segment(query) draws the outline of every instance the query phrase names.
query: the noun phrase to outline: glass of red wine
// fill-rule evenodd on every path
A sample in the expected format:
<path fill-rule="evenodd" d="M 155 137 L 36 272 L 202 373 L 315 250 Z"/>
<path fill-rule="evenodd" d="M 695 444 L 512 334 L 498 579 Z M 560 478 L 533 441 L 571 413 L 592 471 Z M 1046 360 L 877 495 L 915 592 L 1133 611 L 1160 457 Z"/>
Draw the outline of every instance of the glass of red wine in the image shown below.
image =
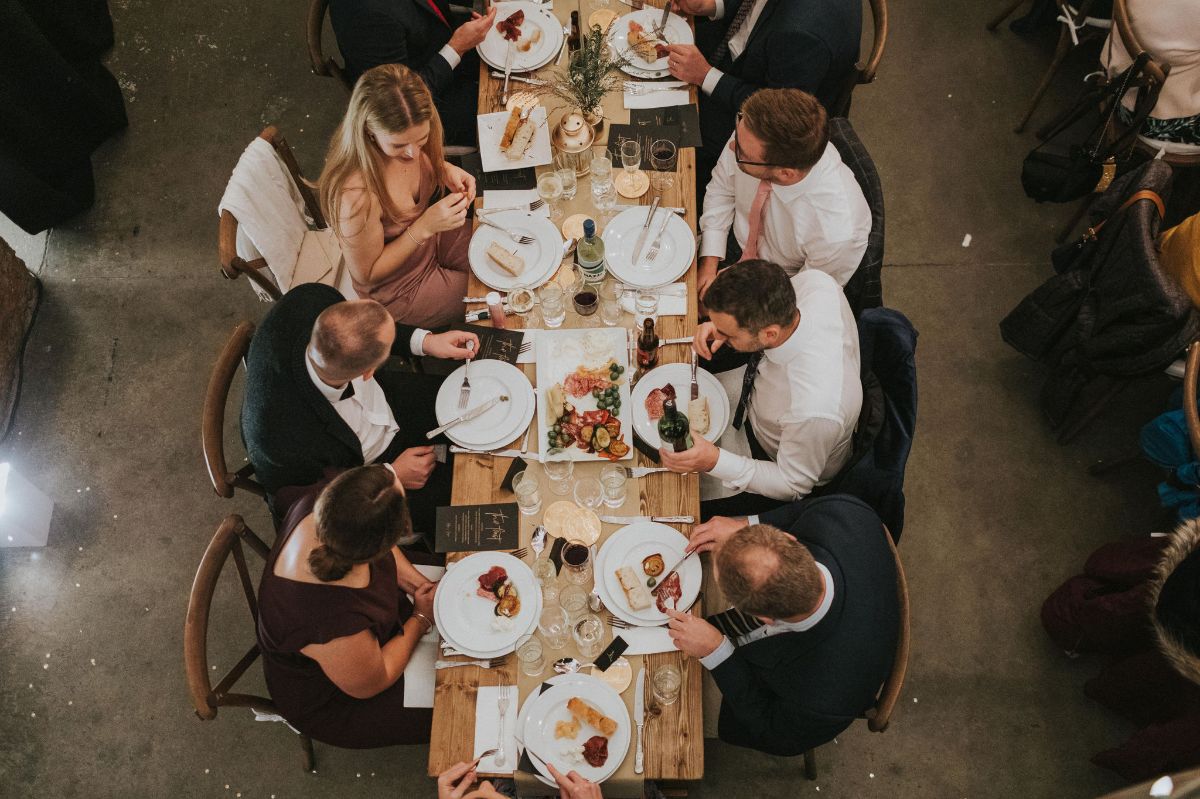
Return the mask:
<path fill-rule="evenodd" d="M 591 552 L 588 546 L 579 541 L 571 540 L 563 547 L 561 555 L 566 578 L 569 582 L 580 585 L 590 581 L 592 574 Z"/>

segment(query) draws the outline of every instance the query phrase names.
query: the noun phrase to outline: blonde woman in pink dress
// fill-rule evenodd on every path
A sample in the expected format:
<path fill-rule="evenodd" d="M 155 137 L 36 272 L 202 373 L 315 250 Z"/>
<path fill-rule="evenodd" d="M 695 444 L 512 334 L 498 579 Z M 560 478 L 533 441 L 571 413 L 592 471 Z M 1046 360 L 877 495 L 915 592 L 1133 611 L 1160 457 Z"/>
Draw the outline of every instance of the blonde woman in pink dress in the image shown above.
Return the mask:
<path fill-rule="evenodd" d="M 396 321 L 428 329 L 461 320 L 469 269 L 467 253 L 471 230 L 466 215 L 476 196 L 474 177 L 444 160 L 442 125 L 429 91 L 420 77 L 403 65 L 388 64 L 366 71 L 356 84 L 345 116 L 333 137 L 318 186 L 322 209 L 337 235 L 358 296 L 383 303 Z"/>

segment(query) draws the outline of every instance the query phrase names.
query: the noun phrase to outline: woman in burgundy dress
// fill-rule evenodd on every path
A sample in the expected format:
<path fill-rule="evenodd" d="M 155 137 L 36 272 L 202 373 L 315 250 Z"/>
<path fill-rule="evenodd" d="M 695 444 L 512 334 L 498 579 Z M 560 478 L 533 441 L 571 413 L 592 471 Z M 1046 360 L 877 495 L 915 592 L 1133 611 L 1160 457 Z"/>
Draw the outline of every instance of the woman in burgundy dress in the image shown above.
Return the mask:
<path fill-rule="evenodd" d="M 364 748 L 428 742 L 432 716 L 430 708 L 405 708 L 403 673 L 419 638 L 430 628 L 435 584 L 419 573 L 395 543 L 411 529 L 404 488 L 388 466 L 368 465 L 345 471 L 330 482 L 278 494 L 281 501 L 290 493 L 284 524 L 265 566 L 260 588 L 258 636 L 268 689 L 281 714 L 296 728 L 319 741 L 345 748 Z"/>

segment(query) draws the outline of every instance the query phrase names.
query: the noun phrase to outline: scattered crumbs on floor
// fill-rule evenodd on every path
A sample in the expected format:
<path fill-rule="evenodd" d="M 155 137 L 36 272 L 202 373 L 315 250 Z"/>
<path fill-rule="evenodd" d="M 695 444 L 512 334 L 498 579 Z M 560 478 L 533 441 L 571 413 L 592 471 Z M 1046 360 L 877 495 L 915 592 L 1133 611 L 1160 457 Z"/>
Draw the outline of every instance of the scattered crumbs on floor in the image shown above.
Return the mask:
<path fill-rule="evenodd" d="M 73 706 L 73 700 L 69 700 L 67 704 L 69 705 L 67 706 Z"/>
<path fill-rule="evenodd" d="M 966 234 L 962 242 L 962 247 L 966 248 L 970 246 L 972 238 L 972 234 Z"/>
<path fill-rule="evenodd" d="M 96 660 L 93 658 L 91 658 L 90 661 L 91 665 L 94 666 L 96 665 Z"/>
<path fill-rule="evenodd" d="M 32 717 L 30 718 L 36 718 L 36 712 L 31 712 L 30 716 Z"/>
<path fill-rule="evenodd" d="M 43 665 L 43 669 L 46 670 L 50 669 L 49 668 L 49 664 L 48 663 L 44 663 Z"/>
<path fill-rule="evenodd" d="M 869 778 L 874 779 L 875 776 L 874 773 L 869 773 Z"/>

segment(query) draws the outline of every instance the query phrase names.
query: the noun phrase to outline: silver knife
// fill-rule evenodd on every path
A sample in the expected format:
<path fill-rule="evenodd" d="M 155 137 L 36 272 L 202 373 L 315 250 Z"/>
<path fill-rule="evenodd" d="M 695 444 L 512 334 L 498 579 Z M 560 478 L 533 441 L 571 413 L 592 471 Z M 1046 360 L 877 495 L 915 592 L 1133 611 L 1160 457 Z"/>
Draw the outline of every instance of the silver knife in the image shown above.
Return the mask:
<path fill-rule="evenodd" d="M 633 250 L 631 254 L 631 264 L 636 265 L 639 261 L 639 255 L 646 240 L 651 222 L 660 202 L 660 198 L 656 197 L 651 205 L 644 225 L 635 242 Z"/>
<path fill-rule="evenodd" d="M 540 86 L 545 85 L 545 81 L 541 79 L 531 78 L 515 75 L 510 75 L 509 78 L 511 81 L 523 83 L 536 86 Z M 499 78 L 504 78 L 504 73 L 494 69 L 490 74 L 492 77 Z"/>
<path fill-rule="evenodd" d="M 662 577 L 657 579 L 656 584 L 651 587 L 651 593 L 656 593 L 659 588 L 663 585 L 670 576 L 677 572 L 680 567 L 696 552 L 694 550 L 685 553 L 672 567 L 664 572 Z"/>
<path fill-rule="evenodd" d="M 504 82 L 501 99 L 501 105 L 507 105 L 509 98 L 509 83 L 511 75 L 511 64 L 513 56 L 513 43 L 509 40 L 506 55 L 504 73 Z"/>
<path fill-rule="evenodd" d="M 634 770 L 635 774 L 642 774 L 644 769 L 643 732 L 645 709 L 644 705 L 645 697 L 645 667 L 641 666 L 639 670 L 636 683 L 633 712 L 637 730 L 637 737 Z"/>
<path fill-rule="evenodd" d="M 605 523 L 616 524 L 629 524 L 641 522 L 650 522 L 669 523 L 694 524 L 694 517 L 690 515 L 662 516 L 630 516 L 600 515 L 600 520 Z"/>
<path fill-rule="evenodd" d="M 450 453 L 460 454 L 483 455 L 489 456 L 513 458 L 520 457 L 527 460 L 541 460 L 539 453 L 523 453 L 515 449 L 485 450 L 475 449 L 451 445 L 449 449 Z"/>
<path fill-rule="evenodd" d="M 698 356 L 694 348 L 691 352 L 691 371 L 690 394 L 690 399 L 695 400 L 699 399 L 700 395 L 698 384 Z"/>
<path fill-rule="evenodd" d="M 663 13 L 659 24 L 654 30 L 656 37 L 665 43 L 670 44 L 666 41 L 665 34 L 665 28 L 669 18 L 671 5 L 671 0 L 665 0 L 663 8 Z"/>
<path fill-rule="evenodd" d="M 507 395 L 500 395 L 491 399 L 477 407 L 469 410 L 460 416 L 426 433 L 427 439 L 432 439 L 446 430 L 459 424 L 476 418 L 496 405 L 501 402 L 506 402 L 510 399 Z"/>

